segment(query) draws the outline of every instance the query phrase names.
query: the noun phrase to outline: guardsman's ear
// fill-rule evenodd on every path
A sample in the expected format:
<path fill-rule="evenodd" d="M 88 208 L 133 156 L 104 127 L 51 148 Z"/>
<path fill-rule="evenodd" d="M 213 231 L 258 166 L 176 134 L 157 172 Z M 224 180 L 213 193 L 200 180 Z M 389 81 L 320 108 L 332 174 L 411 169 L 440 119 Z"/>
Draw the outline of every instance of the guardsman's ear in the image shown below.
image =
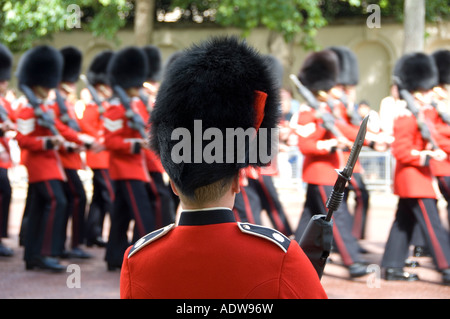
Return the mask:
<path fill-rule="evenodd" d="M 178 190 L 177 190 L 175 185 L 172 180 L 168 181 L 170 182 L 170 187 L 171 185 L 172 191 L 173 191 L 175 195 L 179 196 Z"/>
<path fill-rule="evenodd" d="M 240 184 L 241 174 L 243 174 L 243 170 L 239 170 L 239 172 L 234 178 L 232 183 L 232 187 L 231 190 L 236 194 L 240 192 Z"/>

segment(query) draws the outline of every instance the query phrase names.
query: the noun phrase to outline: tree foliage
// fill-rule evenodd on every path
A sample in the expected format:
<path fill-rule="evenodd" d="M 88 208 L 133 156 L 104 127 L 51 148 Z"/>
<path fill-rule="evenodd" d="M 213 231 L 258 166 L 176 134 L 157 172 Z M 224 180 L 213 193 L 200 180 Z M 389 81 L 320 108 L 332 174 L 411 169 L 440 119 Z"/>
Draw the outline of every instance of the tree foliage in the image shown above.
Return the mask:
<path fill-rule="evenodd" d="M 29 0 L 0 0 L 0 41 L 9 47 L 13 52 L 21 52 L 26 50 L 31 47 L 34 42 L 38 40 L 49 38 L 55 33 L 61 31 L 67 31 L 80 28 L 81 29 L 87 30 L 97 36 L 103 36 L 110 40 L 116 40 L 115 33 L 127 23 L 126 17 L 131 13 L 132 6 L 130 2 L 126 0 L 80 0 L 76 1 L 70 0 L 45 0 L 41 1 Z M 74 19 L 79 19 L 78 23 L 74 23 Z"/>
<path fill-rule="evenodd" d="M 198 16 L 206 12 L 208 18 L 223 26 L 232 26 L 243 30 L 243 37 L 247 37 L 251 30 L 257 27 L 262 26 L 282 34 L 287 42 L 292 42 L 298 34 L 301 36 L 300 41 L 305 48 L 311 48 L 315 47 L 314 38 L 318 29 L 326 25 L 326 21 L 323 17 L 319 5 L 321 1 L 317 0 L 207 0 L 172 0 L 172 8 L 179 7 L 185 9 L 188 14 L 196 13 Z"/>

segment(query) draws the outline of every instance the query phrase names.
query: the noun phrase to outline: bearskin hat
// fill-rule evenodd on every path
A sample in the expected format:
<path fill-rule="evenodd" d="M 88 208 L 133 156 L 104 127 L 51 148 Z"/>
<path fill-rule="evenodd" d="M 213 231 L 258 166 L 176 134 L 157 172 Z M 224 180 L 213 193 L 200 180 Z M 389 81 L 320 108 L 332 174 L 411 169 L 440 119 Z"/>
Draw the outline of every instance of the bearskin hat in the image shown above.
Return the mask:
<path fill-rule="evenodd" d="M 337 78 L 337 84 L 345 85 L 349 85 L 353 86 L 358 84 L 359 80 L 359 67 L 357 58 L 353 51 L 346 47 L 342 46 L 335 46 L 328 48 L 335 52 L 338 57 L 339 61 L 339 72 Z"/>
<path fill-rule="evenodd" d="M 434 52 L 432 55 L 437 67 L 439 75 L 439 84 L 444 84 L 442 85 L 450 84 L 450 50 L 442 49 Z"/>
<path fill-rule="evenodd" d="M 255 140 L 274 156 L 271 130 L 277 126 L 280 114 L 279 90 L 276 84 L 276 79 L 265 59 L 252 47 L 235 37 L 214 37 L 186 50 L 175 59 L 165 71 L 165 75 L 158 92 L 154 108 L 150 118 L 151 133 L 150 144 L 154 151 L 159 154 L 164 168 L 177 187 L 186 195 L 193 196 L 195 189 L 211 184 L 217 181 L 235 176 L 239 169 L 249 166 L 262 166 L 269 164 L 258 156 L 252 160 L 248 144 L 233 143 L 235 138 L 231 138 L 232 149 L 226 146 L 227 142 L 221 139 L 223 148 L 216 149 L 219 160 L 208 161 L 195 151 L 200 144 L 200 152 L 207 149 L 209 141 L 196 139 L 195 132 L 200 122 L 202 132 L 221 131 L 221 137 L 229 138 L 229 130 L 252 130 L 255 134 L 248 138 Z M 189 157 L 192 161 L 175 161 L 172 155 L 178 140 L 173 140 L 172 135 L 179 128 L 185 128 L 192 136 L 190 143 L 192 153 Z M 195 160 L 198 155 L 203 158 Z M 242 158 L 238 154 L 245 154 Z"/>
<path fill-rule="evenodd" d="M 0 45 L 0 81 L 10 80 L 11 76 L 11 71 L 13 59 L 13 56 L 10 50 L 5 46 L 1 44 Z"/>
<path fill-rule="evenodd" d="M 118 85 L 125 89 L 136 87 L 142 87 L 143 83 L 146 81 L 148 72 L 148 64 L 147 59 L 144 53 L 140 48 L 133 46 L 129 46 L 119 51 L 113 55 L 108 64 L 107 69 L 108 76 L 111 86 Z"/>
<path fill-rule="evenodd" d="M 87 77 L 88 81 L 91 85 L 104 84 L 108 84 L 109 80 L 107 72 L 107 67 L 110 60 L 114 53 L 112 50 L 105 50 L 95 55 L 87 71 Z"/>
<path fill-rule="evenodd" d="M 270 66 L 271 71 L 275 77 L 277 87 L 281 89 L 283 85 L 284 70 L 283 66 L 281 62 L 278 58 L 270 54 L 265 56 L 265 58 L 267 61 L 269 68 Z"/>
<path fill-rule="evenodd" d="M 310 53 L 305 59 L 298 75 L 299 80 L 301 81 L 303 85 L 313 92 L 322 91 L 328 91 L 337 84 L 336 82 L 339 70 L 339 61 L 337 55 L 331 50 L 322 50 L 322 51 Z"/>
<path fill-rule="evenodd" d="M 397 62 L 394 68 L 394 74 L 401 89 L 405 89 L 412 92 L 414 91 L 421 90 L 425 91 L 434 88 L 438 83 L 438 70 L 434 61 L 430 56 L 420 52 L 408 53 L 401 57 Z"/>
<path fill-rule="evenodd" d="M 143 50 L 148 60 L 148 69 L 147 80 L 150 81 L 156 82 L 160 80 L 161 74 L 162 62 L 161 53 L 158 47 L 150 45 L 143 47 Z"/>
<path fill-rule="evenodd" d="M 30 87 L 35 86 L 42 86 L 48 88 L 56 88 L 61 80 L 63 65 L 63 55 L 56 49 L 47 45 L 40 45 L 29 50 L 22 55 L 18 63 L 17 74 L 19 85 L 22 84 L 26 85 Z"/>
<path fill-rule="evenodd" d="M 74 83 L 78 81 L 81 72 L 82 58 L 82 54 L 80 50 L 72 46 L 68 46 L 61 49 L 60 51 L 64 59 L 63 70 L 62 75 L 61 82 L 67 82 Z"/>

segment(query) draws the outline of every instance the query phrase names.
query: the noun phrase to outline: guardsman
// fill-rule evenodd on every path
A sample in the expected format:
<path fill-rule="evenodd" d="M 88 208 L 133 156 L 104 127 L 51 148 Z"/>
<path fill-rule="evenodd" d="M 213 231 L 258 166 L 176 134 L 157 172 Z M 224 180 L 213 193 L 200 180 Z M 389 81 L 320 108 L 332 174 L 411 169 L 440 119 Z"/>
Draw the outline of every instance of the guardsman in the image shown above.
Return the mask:
<path fill-rule="evenodd" d="M 252 137 L 258 139 L 265 135 L 261 142 L 270 149 L 272 130 L 276 127 L 279 115 L 279 91 L 275 90 L 273 80 L 263 58 L 253 48 L 237 39 L 238 38 L 215 38 L 188 49 L 169 67 L 160 88 L 151 120 L 151 142 L 170 178 L 173 189 L 180 197 L 182 209 L 178 225 L 171 225 L 146 235 L 126 251 L 121 274 L 120 290 L 122 298 L 327 298 L 318 277 L 310 262 L 297 243 L 292 241 L 276 230 L 246 223 L 236 223 L 232 210 L 236 193 L 239 192 L 239 170 L 249 165 L 259 166 L 269 163 L 261 154 L 252 154 L 249 144 L 231 143 L 225 148 L 227 130 L 240 128 L 252 133 Z M 202 153 L 188 152 L 192 146 Z"/>
<path fill-rule="evenodd" d="M 109 237 L 106 249 L 106 258 L 108 270 L 113 270 L 121 267 L 123 255 L 129 244 L 127 233 L 130 220 L 135 219 L 134 238 L 138 238 L 155 229 L 155 217 L 149 195 L 148 184 L 150 179 L 143 149 L 147 147 L 145 124 L 139 112 L 139 90 L 146 79 L 147 71 L 147 60 L 142 50 L 136 47 L 127 47 L 114 54 L 108 64 L 107 70 L 110 83 L 115 95 L 110 100 L 110 105 L 104 114 L 105 138 L 105 145 L 110 153 L 109 162 L 110 176 L 114 183 L 115 194 L 111 219 L 111 225 Z"/>
<path fill-rule="evenodd" d="M 171 189 L 168 183 L 164 169 L 159 158 L 155 155 L 153 151 L 149 149 L 144 149 L 150 176 L 150 181 L 149 183 L 151 199 L 155 210 L 156 228 L 160 228 L 174 222 L 175 220 L 176 209 Z M 145 124 L 149 122 L 150 115 L 153 108 L 161 76 L 161 56 L 159 48 L 155 46 L 149 45 L 142 48 L 148 60 L 148 72 L 144 86 L 140 91 L 140 98 L 147 108 L 141 111 Z"/>
<path fill-rule="evenodd" d="M 65 183 L 65 188 L 66 196 L 68 201 L 66 219 L 66 229 L 68 226 L 69 217 L 71 220 L 71 232 L 70 249 L 64 253 L 68 258 L 90 258 L 91 256 L 80 247 L 84 242 L 87 198 L 83 183 L 77 171 L 85 168 L 79 153 L 85 150 L 85 144 L 79 144 L 67 142 L 58 150 L 67 179 Z M 74 96 L 77 82 L 81 73 L 82 55 L 80 50 L 72 46 L 67 46 L 60 50 L 63 57 L 63 68 L 61 80 L 57 88 L 54 92 L 55 96 L 54 110 L 55 114 L 68 128 L 77 132 L 81 131 L 75 112 Z M 83 133 L 83 135 L 91 147 L 94 142 L 94 138 Z"/>
<path fill-rule="evenodd" d="M 86 243 L 87 247 L 95 245 L 101 247 L 106 247 L 106 241 L 102 238 L 105 216 L 111 213 L 114 199 L 114 192 L 109 170 L 109 151 L 105 149 L 97 151 L 86 150 L 86 165 L 92 170 L 93 176 L 93 188 L 91 200 L 88 211 L 88 217 L 86 223 Z M 88 88 L 84 89 L 89 97 L 89 101 L 85 102 L 85 106 L 79 122 L 82 132 L 92 136 L 103 145 L 105 139 L 104 132 L 103 114 L 109 105 L 108 100 L 112 95 L 112 90 L 109 84 L 107 73 L 107 66 L 114 53 L 112 50 L 104 50 L 96 55 L 91 62 L 87 71 L 86 79 Z"/>
<path fill-rule="evenodd" d="M 13 255 L 13 250 L 2 243 L 2 238 L 6 238 L 8 235 L 8 222 L 12 191 L 8 175 L 8 170 L 12 165 L 7 135 L 6 137 L 6 132 L 14 129 L 14 117 L 11 105 L 5 97 L 8 87 L 9 81 L 11 77 L 11 72 L 13 57 L 9 49 L 0 43 L 0 256 L 9 257 Z"/>
<path fill-rule="evenodd" d="M 450 50 L 442 49 L 434 52 L 432 55 L 438 69 L 439 75 L 439 83 L 433 90 L 435 94 L 435 100 L 433 104 L 436 108 L 438 116 L 436 119 L 435 127 L 445 139 L 441 144 L 442 150 L 446 147 L 445 152 L 450 155 L 450 98 L 448 90 L 446 86 L 450 85 Z M 431 161 L 430 163 L 433 175 L 437 177 L 440 191 L 447 203 L 447 211 L 448 225 L 450 225 L 450 157 L 443 161 Z"/>
<path fill-rule="evenodd" d="M 333 109 L 333 113 L 351 127 L 358 128 L 363 117 L 358 113 L 358 106 L 356 102 L 356 87 L 359 82 L 359 67 L 357 57 L 349 48 L 342 46 L 336 46 L 328 48 L 336 53 L 339 59 L 339 74 L 337 80 L 337 84 L 331 91 L 333 98 L 336 99 Z M 349 191 L 353 191 L 355 195 L 355 205 L 353 214 L 352 233 L 357 239 L 364 239 L 368 212 L 369 208 L 370 195 L 363 178 L 363 169 L 359 161 L 358 161 L 355 167 L 345 195 L 345 200 L 347 200 Z M 387 151 L 388 144 L 384 141 L 383 135 L 368 131 L 366 135 L 368 146 L 377 151 Z M 350 150 L 344 150 L 344 160 L 346 161 L 350 154 Z"/>
<path fill-rule="evenodd" d="M 300 240 L 312 216 L 316 214 L 327 214 L 326 202 L 330 195 L 334 185 L 336 177 L 335 170 L 345 166 L 342 150 L 352 147 L 352 142 L 356 137 L 356 133 L 342 120 L 334 119 L 328 102 L 330 98 L 330 90 L 335 86 L 339 70 L 339 61 L 337 55 L 331 50 L 324 50 L 319 52 L 311 53 L 305 60 L 297 78 L 315 96 L 315 101 L 308 101 L 309 104 L 317 102 L 317 109 L 307 104 L 301 104 L 298 114 L 294 115 L 293 120 L 297 122 L 295 126 L 299 141 L 298 142 L 299 150 L 304 156 L 302 171 L 302 180 L 307 183 L 306 201 L 295 235 L 296 240 Z M 348 222 L 349 214 L 347 204 L 343 202 L 333 216 L 333 234 L 336 247 L 342 258 L 343 264 L 348 268 L 351 278 L 367 274 L 367 267 L 359 255 L 359 245 L 351 233 L 351 226 Z"/>
<path fill-rule="evenodd" d="M 67 201 L 64 191 L 64 182 L 66 178 L 58 152 L 58 148 L 67 140 L 78 144 L 82 143 L 78 135 L 72 130 L 68 130 L 66 126 L 55 117 L 51 106 L 55 102 L 46 100 L 50 91 L 56 88 L 62 78 L 63 58 L 59 51 L 47 45 L 40 45 L 26 52 L 20 59 L 17 71 L 19 86 L 28 100 L 26 104 L 20 105 L 17 111 L 17 133 L 16 138 L 21 151 L 22 161 L 27 169 L 29 186 L 29 194 L 30 198 L 25 239 L 24 259 L 26 263 L 26 269 L 42 268 L 57 271 L 65 271 L 65 266 L 61 265 L 57 259 L 63 252 L 65 236 L 65 216 Z"/>
<path fill-rule="evenodd" d="M 401 57 L 394 68 L 394 74 L 399 85 L 401 98 L 407 102 L 405 108 L 399 109 L 394 120 L 393 132 L 395 140 L 392 144 L 392 153 L 396 161 L 394 176 L 394 192 L 399 198 L 396 215 L 386 244 L 381 266 L 385 268 L 385 275 L 387 280 L 396 280 L 411 281 L 418 280 L 418 275 L 403 271 L 404 261 L 408 255 L 415 224 L 420 227 L 437 269 L 442 272 L 443 283 L 450 284 L 450 245 L 447 232 L 441 224 L 437 206 L 437 195 L 433 185 L 433 177 L 430 165 L 430 160 L 443 160 L 449 157 L 439 146 L 438 142 L 441 138 L 439 132 L 432 127 L 429 112 L 437 112 L 431 104 L 432 90 L 438 83 L 438 73 L 436 65 L 431 57 L 423 53 L 410 53 Z M 428 128 L 428 135 L 424 128 Z"/>

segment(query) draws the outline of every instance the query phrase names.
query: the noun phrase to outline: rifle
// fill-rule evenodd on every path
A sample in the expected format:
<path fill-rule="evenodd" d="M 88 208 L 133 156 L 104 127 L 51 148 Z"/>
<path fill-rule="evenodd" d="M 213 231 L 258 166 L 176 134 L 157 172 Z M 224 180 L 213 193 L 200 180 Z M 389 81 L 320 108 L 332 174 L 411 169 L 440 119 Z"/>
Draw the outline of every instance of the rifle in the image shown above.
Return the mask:
<path fill-rule="evenodd" d="M 61 95 L 58 89 L 55 89 L 56 101 L 58 105 L 60 112 L 60 117 L 61 121 L 77 132 L 80 132 L 81 130 L 78 124 L 74 119 L 69 116 L 67 107 L 65 103 L 64 99 Z"/>
<path fill-rule="evenodd" d="M 32 90 L 28 86 L 24 84 L 19 84 L 19 88 L 24 94 L 34 110 L 35 116 L 36 114 L 38 124 L 49 129 L 53 135 L 60 135 L 55 125 L 53 114 L 47 111 L 45 112 L 41 109 L 39 101 Z"/>
<path fill-rule="evenodd" d="M 326 112 L 324 113 L 320 111 L 320 106 L 319 102 L 308 88 L 306 88 L 294 74 L 290 74 L 290 78 L 296 86 L 299 92 L 305 100 L 308 105 L 312 107 L 323 121 L 323 127 L 327 130 L 331 132 L 335 137 L 340 137 L 344 135 L 336 128 L 334 118 L 332 114 Z"/>
<path fill-rule="evenodd" d="M 434 101 L 430 104 L 437 110 L 438 114 L 443 121 L 444 122 L 449 125 L 450 125 L 450 114 L 443 112 L 439 109 L 438 104 Z"/>
<path fill-rule="evenodd" d="M 356 108 L 354 106 L 351 110 L 348 106 L 348 103 L 347 96 L 344 92 L 343 94 L 339 100 L 343 103 L 347 111 L 347 114 L 350 119 L 351 123 L 354 125 L 360 125 L 362 119 L 360 115 L 358 113 Z"/>
<path fill-rule="evenodd" d="M 363 145 L 365 138 L 369 116 L 367 115 L 363 120 L 361 124 L 355 141 L 352 147 L 351 153 L 343 170 L 337 171 L 338 177 L 331 193 L 327 201 L 326 206 L 328 209 L 327 215 L 314 215 L 309 222 L 305 231 L 299 241 L 300 246 L 308 257 L 321 279 L 323 272 L 328 257 L 332 247 L 333 237 L 333 223 L 331 219 L 333 212 L 338 209 L 343 199 L 346 185 L 350 180 L 356 163 Z"/>
<path fill-rule="evenodd" d="M 87 78 L 84 74 L 80 74 L 80 79 L 84 82 L 86 87 L 90 93 L 92 98 L 94 102 L 98 107 L 98 109 L 101 116 L 103 114 L 105 110 L 95 88 L 90 84 Z"/>
<path fill-rule="evenodd" d="M 127 94 L 123 89 L 123 88 L 118 85 L 114 85 L 113 89 L 115 93 L 116 93 L 126 110 L 125 114 L 129 122 L 130 127 L 140 132 L 142 138 L 146 139 L 147 135 L 145 131 L 145 124 L 142 118 L 138 113 L 134 112 L 132 108 L 131 107 L 130 99 Z"/>
<path fill-rule="evenodd" d="M 432 138 L 430 130 L 427 124 L 420 118 L 419 113 L 419 108 L 415 104 L 414 98 L 411 93 L 407 90 L 402 88 L 401 84 L 401 80 L 396 76 L 394 76 L 394 83 L 397 85 L 400 97 L 402 99 L 406 102 L 408 108 L 416 119 L 416 121 L 423 139 L 431 144 L 433 150 L 439 149 L 439 148 L 433 138 Z"/>

